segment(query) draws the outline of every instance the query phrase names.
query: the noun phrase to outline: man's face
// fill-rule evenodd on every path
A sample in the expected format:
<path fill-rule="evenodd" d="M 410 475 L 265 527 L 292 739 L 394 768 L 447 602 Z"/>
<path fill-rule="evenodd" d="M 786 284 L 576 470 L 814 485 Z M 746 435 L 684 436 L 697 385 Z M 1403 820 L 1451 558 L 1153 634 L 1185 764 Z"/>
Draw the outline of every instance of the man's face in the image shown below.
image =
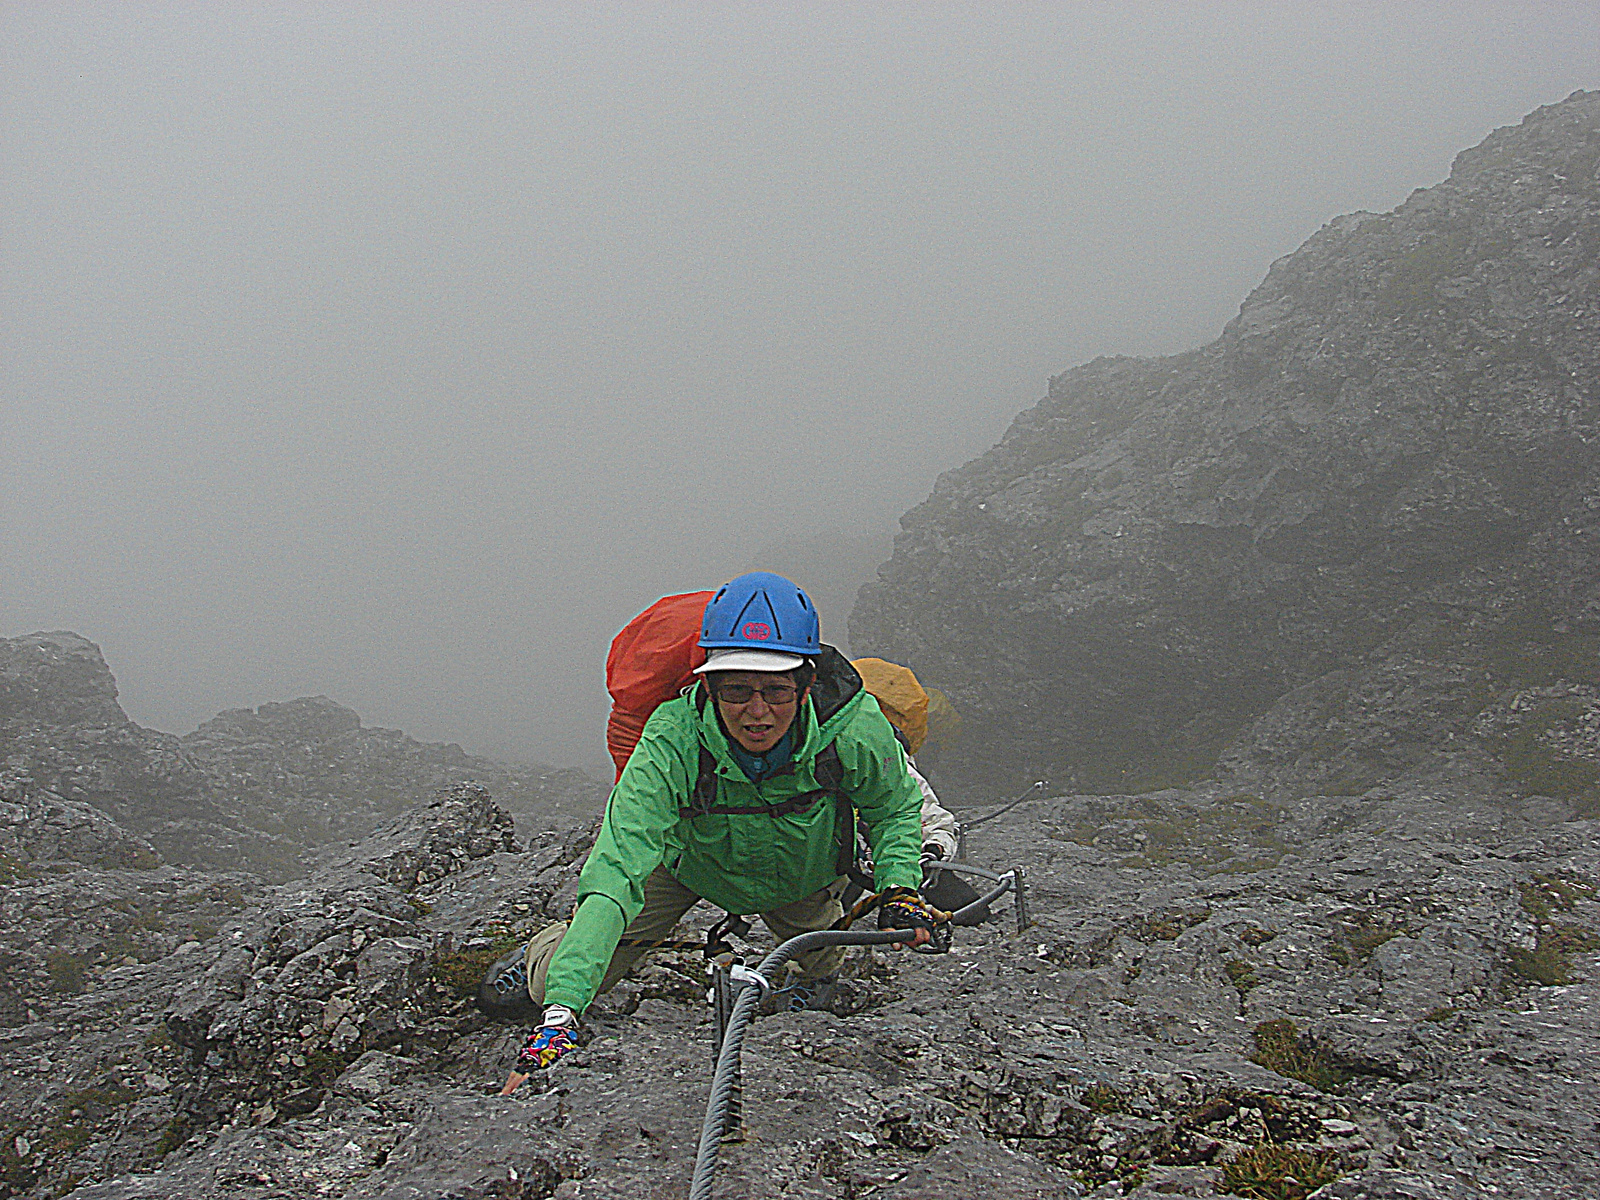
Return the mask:
<path fill-rule="evenodd" d="M 762 754 L 773 748 L 793 724 L 802 694 L 796 688 L 792 673 L 737 671 L 717 673 L 711 685 L 724 727 L 743 749 L 752 754 Z M 762 691 L 772 694 L 775 690 L 788 691 L 788 697 L 772 703 Z M 739 696 L 748 691 L 749 699 L 724 699 L 724 690 Z"/>

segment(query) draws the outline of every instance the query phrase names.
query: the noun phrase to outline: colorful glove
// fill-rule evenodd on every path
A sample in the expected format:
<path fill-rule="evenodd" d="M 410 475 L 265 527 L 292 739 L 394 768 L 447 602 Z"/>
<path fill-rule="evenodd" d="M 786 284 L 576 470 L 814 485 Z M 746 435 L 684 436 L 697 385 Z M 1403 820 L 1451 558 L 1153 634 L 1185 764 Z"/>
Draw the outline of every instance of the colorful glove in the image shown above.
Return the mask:
<path fill-rule="evenodd" d="M 530 1033 L 526 1042 L 518 1057 L 515 1070 L 523 1074 L 531 1074 L 534 1070 L 547 1068 L 553 1065 L 563 1056 L 577 1046 L 570 1029 L 565 1027 L 542 1026 Z"/>
<path fill-rule="evenodd" d="M 908 888 L 894 888 L 888 892 L 879 910 L 879 930 L 908 930 L 923 929 L 932 934 L 936 926 L 936 913 L 917 892 Z"/>

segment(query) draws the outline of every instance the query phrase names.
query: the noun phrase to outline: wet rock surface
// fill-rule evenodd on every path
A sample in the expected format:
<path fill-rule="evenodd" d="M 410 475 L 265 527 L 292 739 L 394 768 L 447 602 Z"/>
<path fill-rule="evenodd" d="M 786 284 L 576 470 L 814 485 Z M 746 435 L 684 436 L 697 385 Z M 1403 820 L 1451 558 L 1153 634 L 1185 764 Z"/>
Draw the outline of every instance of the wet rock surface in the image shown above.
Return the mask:
<path fill-rule="evenodd" d="M 956 702 L 970 733 L 961 759 L 940 765 L 976 788 L 1047 777 L 1102 793 L 1183 784 L 1225 770 L 1303 793 L 1359 794 L 1382 780 L 1451 755 L 1470 756 L 1527 791 L 1580 796 L 1600 779 L 1591 688 L 1600 664 L 1600 569 L 1595 550 L 1600 481 L 1600 93 L 1586 92 L 1541 109 L 1458 156 L 1449 178 L 1388 213 L 1341 216 L 1275 265 L 1215 343 L 1171 359 L 1101 359 L 1063 374 L 990 452 L 940 479 L 929 499 L 904 517 L 893 557 L 863 594 L 851 621 L 851 646 L 909 664 Z M 1519 724 L 1479 717 L 1491 708 L 1526 713 Z"/>
<path fill-rule="evenodd" d="M 1300 1195 L 1581 1197 L 1600 1190 L 1595 1154 L 1600 1056 L 1600 861 L 1595 826 L 1555 800 L 1483 803 L 1425 794 L 1306 798 L 1287 805 L 1239 794 L 1173 791 L 1141 796 L 1070 796 L 1032 802 L 973 832 L 966 856 L 992 868 L 1025 867 L 1034 924 L 1018 934 L 1008 898 L 988 925 L 960 931 L 949 956 L 853 951 L 837 1010 L 762 1017 L 746 1041 L 741 1141 L 722 1146 L 716 1194 L 810 1197 Z M 495 1095 L 523 1032 L 481 1017 L 466 998 L 487 961 L 565 909 L 593 827 L 549 831 L 524 848 L 485 791 L 463 786 L 327 859 L 306 879 L 250 893 L 215 935 L 104 973 L 42 1015 L 0 1031 L 4 1185 L 17 1195 L 78 1197 L 621 1197 L 686 1195 L 712 1063 L 703 965 L 694 953 L 660 953 L 586 1014 L 584 1048 L 507 1099 Z"/>
<path fill-rule="evenodd" d="M 20 870 L 0 892 L 0 935 L 11 966 L 0 1037 L 0 1116 L 9 1139 L 0 1149 L 0 1195 L 60 1195 L 82 1180 L 153 1170 L 182 1146 L 205 1145 L 204 1161 L 221 1163 L 204 1184 L 182 1183 L 173 1194 L 226 1195 L 253 1178 L 247 1157 L 265 1146 L 311 1147 L 319 1180 L 366 1177 L 375 1163 L 350 1157 L 342 1128 L 322 1122 L 339 1143 L 307 1142 L 299 1122 L 343 1099 L 367 1097 L 423 1067 L 450 1078 L 487 1024 L 465 997 L 514 921 L 543 921 L 523 897 L 539 894 L 538 875 L 554 866 L 570 877 L 591 841 L 579 831 L 526 853 L 514 836 L 512 818 L 475 785 L 459 785 L 323 861 L 307 878 L 274 887 L 246 874 L 223 875 L 169 867 L 109 872 L 74 862 L 64 872 Z M 398 1135 L 374 1134 L 377 1155 Z M 482 896 L 482 883 L 499 879 L 494 896 Z"/>

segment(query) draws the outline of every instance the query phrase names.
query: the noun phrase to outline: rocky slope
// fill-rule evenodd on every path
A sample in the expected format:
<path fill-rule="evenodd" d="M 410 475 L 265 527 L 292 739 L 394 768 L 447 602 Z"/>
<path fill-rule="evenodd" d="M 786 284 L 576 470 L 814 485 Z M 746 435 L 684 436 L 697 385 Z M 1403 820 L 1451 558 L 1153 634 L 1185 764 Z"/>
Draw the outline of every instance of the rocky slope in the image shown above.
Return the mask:
<path fill-rule="evenodd" d="M 1594 1149 L 1600 1040 L 1597 826 L 1554 802 L 1473 804 L 1418 794 L 1273 803 L 1255 795 L 1169 791 L 1144 797 L 1065 796 L 1023 807 L 973 833 L 972 860 L 1026 869 L 1035 924 L 1018 934 L 1005 901 L 991 925 L 962 931 L 948 957 L 856 951 L 843 1010 L 761 1018 L 747 1041 L 743 1110 L 748 1140 L 724 1147 L 716 1194 L 829 1198 L 1209 1196 L 1354 1198 L 1589 1197 L 1600 1188 Z M 484 791 L 466 785 L 441 794 L 293 883 L 219 899 L 187 876 L 148 873 L 137 900 L 174 923 L 151 929 L 148 950 L 0 1033 L 0 1194 L 114 1200 L 234 1197 L 589 1198 L 685 1195 L 710 1073 L 709 1016 L 698 956 L 663 954 L 587 1014 L 585 1048 L 508 1099 L 495 1094 L 520 1033 L 479 1016 L 465 995 L 500 946 L 566 909 L 590 831 L 549 832 L 524 848 Z M 62 880 L 43 872 L 3 888 L 7 930 L 64 899 Z M 117 898 L 134 872 L 80 867 L 72 882 L 79 896 Z M 229 909 L 209 937 L 189 916 L 209 902 Z"/>
<path fill-rule="evenodd" d="M 1600 825 L 1572 803 L 1486 788 L 1470 755 L 1450 782 L 1291 799 L 1215 786 L 1138 795 L 1064 795 L 1015 808 L 968 838 L 971 861 L 1026 870 L 1033 920 L 1019 933 L 1008 901 L 944 957 L 855 952 L 838 1010 L 761 1018 L 747 1043 L 743 1141 L 724 1147 L 716 1195 L 860 1198 L 1231 1195 L 1253 1198 L 1587 1197 L 1597 1192 L 1600 941 Z M 400 770 L 372 772 L 358 722 L 321 700 L 226 714 L 186 740 L 151 734 L 121 720 L 103 661 L 82 639 L 53 635 L 5 643 L 6 788 L 0 827 L 0 1197 L 183 1200 L 198 1197 L 520 1200 L 686 1195 L 710 1072 L 710 1018 L 699 956 L 663 953 L 585 1014 L 585 1047 L 508 1099 L 496 1094 L 523 1031 L 486 1020 L 470 999 L 486 963 L 570 907 L 594 827 L 549 807 L 528 841 L 480 784 L 405 796 Z M 185 793 L 210 804 L 218 827 L 284 796 L 333 798 L 336 781 L 389 780 L 349 794 L 353 825 L 398 807 L 364 836 L 296 854 L 301 876 L 276 884 L 256 871 L 169 864 L 153 841 L 118 821 Z M 222 764 L 259 791 L 217 789 Z"/>
<path fill-rule="evenodd" d="M 241 867 L 276 881 L 304 873 L 306 852 L 331 841 L 358 837 L 439 787 L 470 779 L 492 786 L 506 807 L 531 819 L 598 812 L 604 791 L 580 772 L 536 766 L 518 767 L 468 755 L 457 745 L 422 744 L 396 730 L 365 728 L 356 713 L 322 696 L 221 713 L 184 738 L 145 729 L 130 721 L 117 701 L 116 683 L 97 646 L 70 632 L 54 632 L 0 640 L 0 798 L 12 804 L 74 804 L 99 810 L 140 839 L 150 860 L 227 869 Z"/>
<path fill-rule="evenodd" d="M 905 517 L 892 559 L 862 594 L 850 627 L 853 647 L 909 663 L 950 695 L 967 718 L 966 782 L 999 786 L 1045 774 L 1090 790 L 1135 790 L 1225 773 L 1291 793 L 1348 792 L 1466 760 L 1520 791 L 1584 795 L 1600 775 L 1600 713 L 1593 686 L 1600 662 L 1600 93 L 1586 92 L 1540 110 L 1458 156 L 1448 181 L 1418 192 L 1392 213 L 1342 216 L 1276 264 L 1214 344 L 1169 359 L 1101 359 L 1051 380 L 1049 395 L 984 456 L 940 479 L 930 499 Z"/>

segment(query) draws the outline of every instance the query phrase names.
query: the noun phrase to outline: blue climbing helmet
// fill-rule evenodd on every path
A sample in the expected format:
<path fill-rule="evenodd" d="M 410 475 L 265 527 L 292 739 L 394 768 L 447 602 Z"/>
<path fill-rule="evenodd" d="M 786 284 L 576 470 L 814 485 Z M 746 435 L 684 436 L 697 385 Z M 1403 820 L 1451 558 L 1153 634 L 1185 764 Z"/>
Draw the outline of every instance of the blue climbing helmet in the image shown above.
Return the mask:
<path fill-rule="evenodd" d="M 806 593 L 790 580 L 771 572 L 753 572 L 737 577 L 718 590 L 705 609 L 699 646 L 709 651 L 724 650 L 764 651 L 806 657 L 820 653 L 820 628 L 816 610 Z"/>

